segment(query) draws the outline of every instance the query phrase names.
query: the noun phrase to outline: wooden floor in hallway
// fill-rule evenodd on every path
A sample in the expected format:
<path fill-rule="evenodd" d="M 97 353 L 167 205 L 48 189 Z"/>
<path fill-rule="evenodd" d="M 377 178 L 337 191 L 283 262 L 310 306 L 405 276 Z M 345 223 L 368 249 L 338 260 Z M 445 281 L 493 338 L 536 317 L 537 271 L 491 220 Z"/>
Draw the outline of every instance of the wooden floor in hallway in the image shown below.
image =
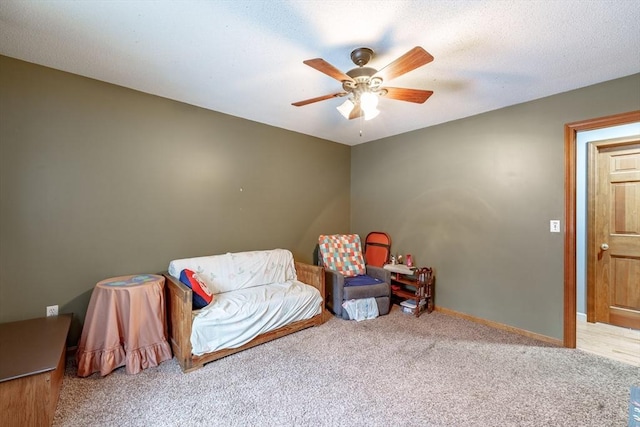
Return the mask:
<path fill-rule="evenodd" d="M 584 316 L 578 316 L 576 324 L 577 348 L 581 350 L 636 366 L 640 367 L 640 330 L 618 327 L 602 323 L 591 323 L 587 322 Z"/>

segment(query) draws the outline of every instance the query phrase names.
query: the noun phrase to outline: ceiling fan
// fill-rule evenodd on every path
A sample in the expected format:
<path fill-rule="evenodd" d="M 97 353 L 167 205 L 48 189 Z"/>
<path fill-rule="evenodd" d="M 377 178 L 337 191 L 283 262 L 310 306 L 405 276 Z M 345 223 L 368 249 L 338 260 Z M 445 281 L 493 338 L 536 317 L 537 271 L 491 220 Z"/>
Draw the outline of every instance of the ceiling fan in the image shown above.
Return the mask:
<path fill-rule="evenodd" d="M 380 70 L 365 66 L 374 56 L 373 50 L 366 47 L 357 48 L 351 52 L 351 59 L 357 67 L 344 73 L 339 70 L 321 58 L 317 58 L 303 61 L 307 65 L 341 82 L 342 86 L 342 91 L 293 103 L 294 106 L 302 106 L 332 98 L 348 96 L 348 99 L 342 105 L 337 108 L 345 118 L 352 119 L 364 116 L 364 120 L 369 120 L 380 114 L 377 108 L 378 98 L 382 96 L 397 100 L 423 104 L 433 93 L 433 91 L 383 86 L 383 83 L 431 62 L 434 58 L 421 47 L 416 46 Z"/>

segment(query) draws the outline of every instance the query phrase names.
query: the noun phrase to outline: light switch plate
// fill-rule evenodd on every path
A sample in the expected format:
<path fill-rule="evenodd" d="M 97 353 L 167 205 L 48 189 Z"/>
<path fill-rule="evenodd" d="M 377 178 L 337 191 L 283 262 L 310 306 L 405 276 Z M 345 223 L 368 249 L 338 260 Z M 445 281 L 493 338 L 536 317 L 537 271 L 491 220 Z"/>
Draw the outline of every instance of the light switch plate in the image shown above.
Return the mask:
<path fill-rule="evenodd" d="M 558 220 L 550 220 L 550 232 L 560 232 L 560 221 Z"/>

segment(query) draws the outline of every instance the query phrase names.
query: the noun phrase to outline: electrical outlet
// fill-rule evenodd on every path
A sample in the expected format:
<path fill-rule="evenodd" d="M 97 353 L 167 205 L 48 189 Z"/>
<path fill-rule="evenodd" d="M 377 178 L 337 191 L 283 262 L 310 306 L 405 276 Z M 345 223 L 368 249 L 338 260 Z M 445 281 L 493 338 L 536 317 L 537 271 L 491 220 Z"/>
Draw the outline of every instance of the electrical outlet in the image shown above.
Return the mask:
<path fill-rule="evenodd" d="M 556 233 L 560 232 L 560 221 L 558 220 L 550 220 L 550 232 L 556 232 Z"/>
<path fill-rule="evenodd" d="M 47 317 L 52 316 L 57 316 L 58 314 L 58 305 L 54 305 L 52 306 L 47 306 L 46 309 L 46 315 Z"/>

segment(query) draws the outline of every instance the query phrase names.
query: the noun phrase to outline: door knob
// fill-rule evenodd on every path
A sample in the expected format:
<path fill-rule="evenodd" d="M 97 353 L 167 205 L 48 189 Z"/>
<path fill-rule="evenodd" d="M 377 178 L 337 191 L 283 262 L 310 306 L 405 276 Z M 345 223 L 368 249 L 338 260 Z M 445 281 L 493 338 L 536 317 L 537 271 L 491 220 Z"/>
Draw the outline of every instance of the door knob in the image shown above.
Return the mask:
<path fill-rule="evenodd" d="M 609 245 L 605 243 L 602 243 L 601 245 L 601 249 L 604 251 L 608 250 L 609 249 Z"/>

